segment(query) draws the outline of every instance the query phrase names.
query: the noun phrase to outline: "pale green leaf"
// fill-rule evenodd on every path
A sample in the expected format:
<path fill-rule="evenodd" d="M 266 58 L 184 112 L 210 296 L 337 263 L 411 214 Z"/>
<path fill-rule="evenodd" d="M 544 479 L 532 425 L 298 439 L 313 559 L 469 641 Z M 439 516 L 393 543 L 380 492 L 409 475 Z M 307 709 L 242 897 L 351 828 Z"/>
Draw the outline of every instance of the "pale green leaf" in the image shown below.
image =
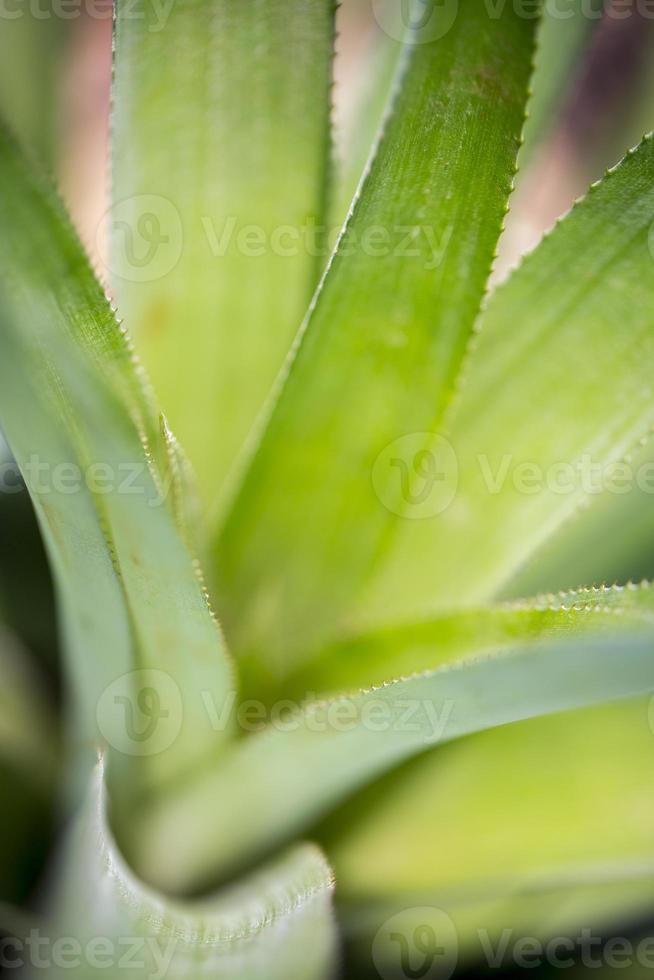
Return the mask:
<path fill-rule="evenodd" d="M 626 581 L 631 578 L 648 577 L 654 574 L 654 509 L 651 502 L 654 489 L 654 443 L 649 437 L 646 444 L 636 448 L 628 457 L 628 473 L 634 477 L 625 484 L 626 492 L 607 491 L 593 496 L 540 547 L 530 562 L 510 583 L 504 592 L 511 595 L 529 594 L 545 589 L 562 589 L 581 581 L 593 582 Z"/>
<path fill-rule="evenodd" d="M 482 959 L 481 939 L 485 933 L 496 943 L 503 930 L 511 930 L 510 944 L 527 935 L 543 941 L 553 936 L 576 935 L 581 926 L 593 931 L 646 914 L 654 898 L 654 828 L 650 817 L 654 803 L 654 737 L 651 701 L 639 699 L 526 722 L 477 735 L 428 755 L 376 785 L 343 810 L 321 834 L 335 863 L 345 927 L 366 949 L 380 924 L 400 909 L 417 909 L 405 926 L 419 925 L 419 910 L 431 905 L 441 909 L 455 921 L 460 960 Z"/>
<path fill-rule="evenodd" d="M 349 696 L 311 703 L 294 712 L 292 703 L 281 701 L 272 708 L 268 728 L 244 740 L 217 760 L 214 768 L 179 782 L 151 808 L 141 808 L 135 815 L 135 834 L 131 857 L 166 887 L 175 888 L 209 882 L 212 875 L 229 873 L 306 827 L 370 780 L 429 747 L 491 727 L 654 690 L 654 657 L 651 630 L 645 635 L 628 627 L 612 636 L 547 642 L 479 659 L 470 659 Z M 186 828 L 180 840 L 179 827 Z"/>
<path fill-rule="evenodd" d="M 150 781 L 159 782 L 217 743 L 220 736 L 189 708 L 204 690 L 223 700 L 232 690 L 232 671 L 195 567 L 166 504 L 167 489 L 155 456 L 161 452 L 158 424 L 128 346 L 61 207 L 47 185 L 32 175 L 5 133 L 0 133 L 0 267 L 0 417 L 4 432 L 19 463 L 40 520 L 56 579 L 70 661 L 74 719 L 71 724 L 78 746 L 89 755 L 99 739 L 106 740 L 122 762 L 141 755 Z M 156 754 L 139 740 L 158 719 L 166 717 L 171 743 L 158 743 Z M 133 714 L 141 706 L 145 717 Z"/>
<path fill-rule="evenodd" d="M 326 633 L 335 629 L 370 575 L 372 566 L 388 545 L 394 516 L 385 506 L 387 477 L 374 489 L 371 476 L 375 460 L 395 439 L 432 428 L 447 405 L 483 294 L 510 189 L 530 68 L 534 22 L 518 17 L 508 4 L 496 19 L 477 3 L 464 3 L 448 32 L 428 43 L 406 43 L 401 78 L 379 148 L 305 325 L 286 381 L 215 548 L 222 610 L 236 653 L 277 676 L 321 643 Z"/>
<path fill-rule="evenodd" d="M 335 0 L 266 0 L 256 3 L 227 0 L 184 0 L 161 4 L 148 0 L 117 5 L 113 102 L 112 180 L 113 202 L 104 230 L 110 238 L 108 272 L 118 305 L 144 356 L 167 415 L 195 467 L 205 503 L 213 505 L 276 376 L 308 304 L 326 255 L 325 236 L 327 177 L 330 164 L 329 103 Z"/>
<path fill-rule="evenodd" d="M 447 426 L 446 435 L 456 460 L 446 473 L 454 500 L 441 514 L 424 520 L 404 520 L 399 525 L 387 561 L 362 603 L 368 616 L 418 615 L 427 608 L 480 602 L 503 590 L 538 550 L 603 484 L 618 492 L 635 477 L 619 465 L 654 423 L 652 372 L 654 341 L 649 310 L 654 299 L 654 263 L 648 244 L 649 227 L 654 217 L 654 142 L 648 138 L 582 200 L 493 296 L 480 322 L 480 333 L 466 369 L 462 394 Z"/>
<path fill-rule="evenodd" d="M 174 980 L 205 977 L 215 980 L 326 980 L 332 975 L 335 953 L 335 930 L 331 908 L 332 874 L 323 856 L 313 845 L 300 844 L 256 873 L 201 900 L 184 902 L 168 898 L 139 881 L 126 864 L 113 837 L 108 820 L 106 792 L 101 764 L 95 773 L 88 803 L 78 818 L 63 851 L 60 876 L 51 892 L 50 905 L 56 917 L 48 950 L 56 950 L 56 940 L 65 937 L 77 945 L 66 961 L 50 967 L 48 977 L 85 977 L 106 975 L 108 966 L 125 978 L 159 977 Z"/>
<path fill-rule="evenodd" d="M 183 448 L 170 428 L 166 419 L 162 414 L 161 419 L 161 429 L 165 450 L 165 457 L 162 466 L 164 473 L 164 482 L 169 488 L 173 513 L 177 526 L 193 552 L 198 553 L 202 546 L 204 526 L 204 516 L 194 471 Z"/>
<path fill-rule="evenodd" d="M 398 622 L 383 628 L 353 631 L 322 651 L 320 655 L 287 679 L 283 690 L 287 697 L 305 697 L 308 690 L 321 695 L 383 683 L 386 679 L 406 676 L 459 660 L 468 655 L 486 653 L 543 640 L 609 632 L 618 628 L 651 629 L 654 624 L 654 590 L 646 581 L 639 585 L 583 588 L 490 606 L 439 614 L 419 620 Z"/>

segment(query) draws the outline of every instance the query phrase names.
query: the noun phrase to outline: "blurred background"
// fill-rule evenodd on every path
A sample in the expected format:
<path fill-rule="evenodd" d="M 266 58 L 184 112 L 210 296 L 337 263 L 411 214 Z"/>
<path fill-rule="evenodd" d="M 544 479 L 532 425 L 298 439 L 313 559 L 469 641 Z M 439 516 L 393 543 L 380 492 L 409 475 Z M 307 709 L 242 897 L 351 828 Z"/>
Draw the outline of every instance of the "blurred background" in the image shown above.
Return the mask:
<path fill-rule="evenodd" d="M 532 102 L 515 190 L 493 277 L 498 282 L 587 187 L 654 126 L 654 19 L 647 6 L 635 0 L 561 0 L 557 9 L 569 9 L 571 17 L 546 17 L 542 26 L 537 67 L 538 95 Z M 0 113 L 30 153 L 54 176 L 91 257 L 97 252 L 97 231 L 108 200 L 108 138 L 110 122 L 112 11 L 109 0 L 56 3 L 51 0 L 9 0 L 0 6 Z M 51 581 L 31 506 L 0 437 L 4 492 L 0 492 L 0 620 L 31 653 L 37 677 L 25 680 L 59 692 L 57 636 Z M 363 105 L 371 116 L 380 117 L 386 91 L 371 84 L 373 62 L 386 60 L 388 40 L 378 25 L 371 0 L 344 0 L 339 9 L 333 115 L 336 165 L 352 177 L 344 181 L 347 195 L 351 194 L 366 155 L 356 124 Z M 0 866 L 0 909 L 7 909 L 0 926 L 12 931 L 10 907 L 30 896 L 56 829 L 47 772 L 41 781 L 22 782 L 22 767 L 0 757 L 0 785 L 4 786 L 0 825 L 4 856 Z M 593 576 L 614 580 L 654 572 L 654 515 L 635 501 L 630 525 L 625 530 L 625 553 L 634 554 L 626 539 L 640 541 L 641 566 L 621 567 L 612 550 L 611 564 L 602 567 L 601 545 L 594 552 Z M 581 527 L 571 545 L 570 586 L 589 578 L 584 563 L 584 536 L 597 535 L 597 520 L 610 529 L 610 502 L 592 526 Z M 634 937 L 651 930 L 653 921 L 626 924 Z M 533 588 L 548 587 L 546 557 Z M 531 975 L 551 975 L 543 970 L 530 970 Z M 487 975 L 476 966 L 470 976 Z M 363 976 L 361 963 L 351 975 Z"/>

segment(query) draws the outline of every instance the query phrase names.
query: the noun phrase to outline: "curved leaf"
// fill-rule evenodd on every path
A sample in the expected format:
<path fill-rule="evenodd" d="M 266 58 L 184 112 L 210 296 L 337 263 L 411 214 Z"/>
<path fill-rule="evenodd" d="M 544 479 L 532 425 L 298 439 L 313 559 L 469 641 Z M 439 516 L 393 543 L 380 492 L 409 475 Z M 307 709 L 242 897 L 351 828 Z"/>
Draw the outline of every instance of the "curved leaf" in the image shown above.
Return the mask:
<path fill-rule="evenodd" d="M 419 620 L 401 622 L 379 629 L 353 631 L 321 652 L 320 656 L 289 677 L 285 685 L 285 694 L 289 697 L 304 696 L 308 690 L 323 694 L 380 684 L 389 678 L 406 676 L 459 660 L 467 655 L 485 653 L 547 639 L 568 638 L 628 627 L 650 629 L 654 623 L 654 590 L 647 581 L 638 585 L 584 588 L 486 607 L 441 614 Z"/>
<path fill-rule="evenodd" d="M 201 752 L 215 746 L 221 735 L 188 710 L 191 700 L 207 689 L 221 701 L 233 690 L 231 668 L 196 569 L 166 504 L 167 489 L 156 457 L 162 455 L 158 422 L 127 343 L 53 192 L 30 172 L 5 133 L 0 131 L 0 421 L 29 488 L 44 534 L 57 583 L 70 659 L 77 743 L 89 758 L 98 739 L 108 742 L 117 762 L 138 764 L 153 784 L 182 769 Z M 149 747 L 140 740 L 149 725 L 165 717 L 172 740 Z M 134 733 L 128 725 L 137 711 Z"/>
<path fill-rule="evenodd" d="M 136 812 L 133 857 L 166 888 L 190 887 L 211 880 L 212 875 L 230 873 L 310 824 L 370 780 L 431 746 L 489 728 L 532 717 L 636 695 L 654 689 L 653 636 L 628 629 L 609 636 L 546 643 L 480 659 L 472 659 L 356 694 L 313 703 L 294 711 L 292 703 L 281 701 L 272 707 L 269 728 L 242 741 L 216 762 L 214 770 L 192 775 L 154 805 Z M 180 841 L 179 827 L 186 828 Z"/>
<path fill-rule="evenodd" d="M 193 902 L 175 901 L 151 890 L 130 871 L 115 843 L 109 826 L 102 765 L 96 770 L 88 803 L 78 818 L 64 850 L 61 874 L 51 892 L 50 903 L 57 916 L 51 939 L 65 937 L 77 945 L 64 967 L 57 963 L 48 975 L 54 977 L 106 975 L 107 965 L 126 978 L 165 977 L 171 979 L 193 977 L 258 980 L 326 980 L 331 975 L 335 951 L 335 934 L 331 908 L 332 874 L 322 854 L 313 845 L 297 845 L 275 863 L 216 894 Z"/>
<path fill-rule="evenodd" d="M 552 936 L 577 936 L 581 927 L 594 932 L 647 914 L 654 898 L 654 828 L 650 817 L 654 801 L 654 734 L 647 718 L 652 703 L 639 699 L 530 721 L 490 731 L 440 749 L 379 782 L 342 811 L 319 835 L 332 856 L 337 876 L 343 926 L 369 954 L 371 937 L 385 920 L 400 909 L 416 909 L 404 919 L 405 927 L 419 925 L 420 910 L 432 905 L 445 911 L 456 924 L 460 960 L 483 960 L 482 940 L 487 937 L 496 948 L 509 950 L 526 935 L 545 942 Z"/>

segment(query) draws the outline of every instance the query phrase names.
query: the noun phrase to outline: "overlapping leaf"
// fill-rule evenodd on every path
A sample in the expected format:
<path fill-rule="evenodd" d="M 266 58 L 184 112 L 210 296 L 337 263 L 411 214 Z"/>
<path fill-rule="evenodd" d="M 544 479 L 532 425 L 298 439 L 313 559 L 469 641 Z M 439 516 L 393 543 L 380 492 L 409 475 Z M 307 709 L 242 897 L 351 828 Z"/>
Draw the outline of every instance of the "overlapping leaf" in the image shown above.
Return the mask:
<path fill-rule="evenodd" d="M 309 690 L 321 695 L 379 684 L 390 678 L 406 676 L 459 660 L 468 655 L 488 653 L 528 642 L 610 632 L 618 628 L 650 630 L 654 624 L 654 590 L 646 581 L 638 585 L 583 588 L 555 594 L 544 594 L 532 600 L 516 600 L 498 605 L 436 615 L 419 620 L 403 621 L 378 629 L 361 629 L 346 635 L 288 678 L 284 693 L 289 697 L 304 697 Z"/>
<path fill-rule="evenodd" d="M 115 765 L 136 756 L 144 757 L 149 781 L 159 782 L 220 739 L 192 709 L 202 690 L 212 691 L 220 701 L 232 690 L 231 669 L 196 570 L 166 503 L 168 484 L 157 421 L 125 339 L 57 200 L 47 186 L 32 175 L 4 132 L 0 136 L 0 222 L 2 226 L 0 294 L 0 418 L 9 443 L 21 467 L 44 532 L 56 577 L 71 665 L 77 744 L 90 754 L 99 737 L 116 750 Z M 153 753 L 140 738 L 158 718 L 167 718 L 176 737 Z M 130 720 L 125 713 L 132 694 L 144 715 Z"/>
<path fill-rule="evenodd" d="M 578 937 L 582 929 L 593 936 L 625 935 L 609 931 L 646 915 L 653 899 L 654 837 L 650 815 L 653 803 L 654 735 L 650 700 L 639 699 L 504 727 L 446 747 L 414 762 L 401 773 L 386 778 L 341 812 L 323 831 L 338 877 L 343 920 L 367 959 L 370 955 L 370 941 L 384 921 L 404 908 L 403 924 L 409 941 L 427 907 L 436 907 L 453 921 L 459 962 L 484 962 L 487 949 L 504 950 L 498 965 L 510 968 L 517 943 L 527 937 L 546 942 L 556 936 Z"/>
<path fill-rule="evenodd" d="M 53 904 L 57 914 L 48 949 L 52 955 L 57 939 L 67 939 L 67 959 L 52 963 L 48 976 L 56 977 L 101 975 L 109 967 L 127 978 L 161 976 L 175 980 L 191 976 L 251 980 L 327 980 L 332 975 L 335 953 L 335 929 L 331 909 L 332 875 L 323 855 L 312 845 L 298 845 L 273 863 L 237 884 L 197 902 L 178 902 L 157 893 L 138 880 L 124 862 L 109 825 L 102 765 L 95 772 L 88 803 L 79 817 L 64 850 L 60 876 L 53 886 Z"/>
<path fill-rule="evenodd" d="M 506 205 L 520 133 L 532 48 L 533 21 L 518 17 L 508 4 L 495 19 L 480 4 L 466 2 L 436 38 L 409 37 L 400 84 L 376 157 L 315 301 L 283 389 L 216 546 L 219 594 L 236 651 L 278 675 L 321 643 L 325 633 L 337 626 L 383 550 L 393 517 L 380 498 L 396 496 L 386 473 L 374 489 L 370 478 L 375 460 L 396 438 L 433 428 L 447 404 L 481 300 Z"/>
<path fill-rule="evenodd" d="M 570 213 L 493 296 L 481 320 L 479 338 L 466 370 L 461 398 L 447 426 L 447 437 L 457 461 L 448 465 L 447 478 L 456 488 L 451 506 L 429 520 L 400 522 L 383 570 L 361 604 L 369 616 L 407 615 L 464 601 L 475 603 L 501 591 L 551 535 L 603 486 L 617 494 L 637 478 L 623 460 L 654 423 L 652 372 L 654 341 L 649 310 L 654 296 L 654 263 L 647 241 L 654 214 L 654 141 L 647 138 Z"/>
<path fill-rule="evenodd" d="M 169 418 L 197 472 L 204 502 L 213 504 L 281 366 L 326 258 L 327 181 L 330 164 L 329 102 L 335 0 L 267 0 L 263 3 L 185 0 L 162 4 L 141 0 L 117 5 L 113 104 L 113 202 L 104 231 L 110 238 L 108 272 L 120 311 L 143 354 Z"/>
<path fill-rule="evenodd" d="M 298 707 L 287 701 L 278 702 L 264 718 L 270 722 L 264 730 L 242 741 L 209 771 L 191 776 L 161 797 L 152 811 L 140 810 L 132 857 L 167 888 L 192 887 L 216 874 L 232 873 L 322 816 L 371 779 L 434 745 L 499 725 L 654 690 L 654 659 L 652 631 L 630 626 L 627 619 L 623 628 L 608 636 L 570 636 L 478 659 L 469 659 L 368 690 Z M 251 705 L 240 722 L 252 724 Z M 183 826 L 188 833 L 180 841 L 177 828 Z M 254 717 L 262 724 L 261 703 Z M 220 805 L 229 796 L 229 807 Z"/>

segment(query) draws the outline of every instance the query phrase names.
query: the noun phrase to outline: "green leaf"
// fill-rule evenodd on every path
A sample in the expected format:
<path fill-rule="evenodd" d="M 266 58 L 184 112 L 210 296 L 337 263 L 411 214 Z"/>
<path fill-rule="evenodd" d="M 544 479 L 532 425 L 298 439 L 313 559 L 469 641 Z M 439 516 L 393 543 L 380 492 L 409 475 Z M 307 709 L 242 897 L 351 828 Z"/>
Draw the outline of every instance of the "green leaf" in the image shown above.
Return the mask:
<path fill-rule="evenodd" d="M 278 677 L 300 658 L 307 657 L 340 622 L 387 545 L 394 517 L 381 501 L 388 489 L 385 479 L 375 490 L 370 478 L 375 460 L 397 438 L 431 429 L 447 405 L 480 303 L 506 206 L 521 129 L 532 48 L 533 22 L 517 16 L 509 4 L 497 18 L 489 18 L 481 4 L 465 3 L 446 34 L 428 43 L 406 43 L 401 76 L 383 137 L 349 221 L 314 302 L 284 386 L 216 545 L 219 595 L 224 596 L 223 612 L 236 654 Z"/>
<path fill-rule="evenodd" d="M 164 481 L 170 488 L 171 499 L 173 514 L 177 525 L 187 543 L 193 552 L 197 553 L 202 543 L 203 518 L 202 507 L 193 469 L 183 448 L 171 430 L 165 417 L 161 415 L 161 432 L 165 448 Z"/>
<path fill-rule="evenodd" d="M 368 976 L 372 942 L 377 969 L 396 970 L 399 958 L 398 935 L 405 935 L 407 947 L 417 955 L 416 940 L 425 935 L 425 927 L 440 927 L 441 964 L 451 957 L 462 974 L 486 976 L 489 967 L 495 967 L 497 976 L 514 976 L 517 967 L 537 969 L 539 978 L 560 976 L 565 966 L 567 976 L 579 976 L 572 969 L 586 937 L 586 950 L 590 939 L 596 975 L 601 964 L 603 939 L 629 935 L 634 923 L 646 917 L 654 897 L 651 879 L 653 863 L 640 860 L 634 865 L 576 867 L 557 879 L 556 873 L 513 883 L 505 893 L 481 892 L 468 896 L 433 891 L 406 893 L 382 902 L 366 901 L 349 903 L 339 910 L 347 930 L 353 975 Z M 553 968 L 547 973 L 548 962 Z"/>
<path fill-rule="evenodd" d="M 329 103 L 335 0 L 266 0 L 257 4 L 217 0 L 184 0 L 160 4 L 152 0 L 124 1 L 117 6 L 113 103 L 113 205 L 106 222 L 111 241 L 108 263 L 114 297 L 146 360 L 167 415 L 193 462 L 205 502 L 213 506 L 283 361 L 309 301 L 326 254 L 320 227 L 326 222 L 327 175 L 330 166 Z"/>
<path fill-rule="evenodd" d="M 654 142 L 648 138 L 588 194 L 494 294 L 480 322 L 479 338 L 465 370 L 462 394 L 445 427 L 455 461 L 446 475 L 457 486 L 450 507 L 431 519 L 400 522 L 382 573 L 372 582 L 362 605 L 369 617 L 421 615 L 427 609 L 482 602 L 503 591 L 539 549 L 602 484 L 619 489 L 634 476 L 619 469 L 623 459 L 654 424 L 654 404 L 651 365 L 654 359 L 654 340 L 649 309 L 654 298 L 654 264 L 648 245 L 649 226 L 654 218 Z"/>
<path fill-rule="evenodd" d="M 654 805 L 654 738 L 651 702 L 638 699 L 530 721 L 490 731 L 439 749 L 379 782 L 342 811 L 320 834 L 335 864 L 344 930 L 353 932 L 369 957 L 370 939 L 384 920 L 401 909 L 417 910 L 406 926 L 420 924 L 415 920 L 425 906 L 437 906 L 450 916 L 456 925 L 461 960 L 480 959 L 480 930 L 496 941 L 504 930 L 512 930 L 511 943 L 527 935 L 543 940 L 556 935 L 576 935 L 580 927 L 595 930 L 647 914 L 654 897 L 654 830 L 650 816 Z"/>
<path fill-rule="evenodd" d="M 362 692 L 311 704 L 294 711 L 292 702 L 282 701 L 272 707 L 269 727 L 240 742 L 209 771 L 191 776 L 150 808 L 135 812 L 135 834 L 131 854 L 147 875 L 169 889 L 193 887 L 211 880 L 212 875 L 231 873 L 316 820 L 373 778 L 429 747 L 489 728 L 532 717 L 631 696 L 654 689 L 654 658 L 652 636 L 627 627 L 608 637 L 553 641 L 479 659 L 471 659 Z M 179 835 L 180 826 L 186 829 L 182 840 Z"/>
<path fill-rule="evenodd" d="M 487 653 L 549 639 L 555 640 L 628 628 L 650 630 L 654 622 L 654 590 L 646 581 L 639 585 L 584 588 L 486 607 L 440 614 L 415 621 L 403 621 L 378 629 L 353 631 L 322 651 L 320 655 L 287 679 L 284 690 L 286 697 L 305 697 L 308 690 L 322 695 L 380 684 L 389 678 L 404 677 L 460 660 L 469 655 Z"/>
<path fill-rule="evenodd" d="M 0 267 L 0 420 L 31 494 L 45 536 L 63 614 L 75 714 L 73 733 L 88 758 L 99 738 L 109 743 L 115 765 L 135 762 L 153 785 L 180 770 L 223 737 L 187 708 L 202 690 L 214 693 L 220 704 L 232 691 L 231 668 L 196 569 L 166 505 L 167 490 L 156 457 L 162 454 L 157 416 L 151 408 L 136 362 L 58 201 L 43 181 L 33 176 L 5 133 L 0 131 Z M 166 717 L 162 740 L 150 746 L 141 741 L 144 730 Z"/>
<path fill-rule="evenodd" d="M 136 878 L 124 862 L 109 826 L 102 765 L 96 770 L 88 803 L 78 818 L 64 850 L 61 873 L 50 903 L 57 916 L 51 939 L 67 937 L 78 945 L 66 964 L 47 973 L 53 977 L 106 975 L 107 964 L 127 978 L 164 976 L 170 980 L 200 975 L 231 980 L 236 977 L 252 980 L 326 980 L 332 973 L 335 951 L 335 931 L 331 906 L 332 874 L 322 854 L 312 845 L 300 844 L 263 869 L 213 895 L 194 902 L 176 901 L 157 893 Z M 97 944 L 104 939 L 103 950 Z"/>

